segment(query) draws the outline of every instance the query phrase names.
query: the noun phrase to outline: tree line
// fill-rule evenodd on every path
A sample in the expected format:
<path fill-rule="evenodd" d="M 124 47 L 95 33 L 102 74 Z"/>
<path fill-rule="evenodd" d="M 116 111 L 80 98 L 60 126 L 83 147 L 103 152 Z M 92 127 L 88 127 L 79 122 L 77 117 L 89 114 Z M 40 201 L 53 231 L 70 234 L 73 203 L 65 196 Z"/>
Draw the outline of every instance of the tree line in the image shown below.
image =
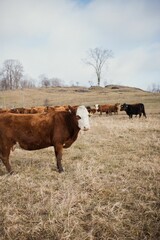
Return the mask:
<path fill-rule="evenodd" d="M 9 59 L 5 61 L 4 61 L 3 65 L 0 71 L 0 90 L 11 90 L 27 88 L 35 88 L 36 86 L 35 81 L 31 78 L 27 77 L 29 76 L 24 75 L 24 70 L 23 66 L 19 60 Z M 56 87 L 61 86 L 63 85 L 63 81 L 57 78 L 51 77 L 53 78 L 49 78 L 44 74 L 42 74 L 39 76 L 40 86 L 45 87 Z"/>
<path fill-rule="evenodd" d="M 35 82 L 31 79 L 27 79 L 24 75 L 24 70 L 22 65 L 20 61 L 12 59 L 8 59 L 3 63 L 3 67 L 0 71 L 0 90 L 12 90 L 20 88 L 30 88 L 35 87 Z M 96 75 L 97 81 L 97 85 L 100 87 L 102 70 L 105 64 L 107 64 L 107 60 L 113 56 L 111 55 L 113 55 L 111 50 L 98 48 L 93 48 L 95 49 L 90 49 L 88 50 L 86 59 L 83 59 L 83 62 L 91 67 L 94 71 Z M 41 74 L 39 77 L 41 86 L 44 87 L 55 87 L 62 86 L 65 84 L 64 83 L 61 79 L 53 77 L 52 78 L 48 78 L 45 74 Z M 78 84 L 80 83 L 76 82 L 77 86 L 80 85 Z"/>
<path fill-rule="evenodd" d="M 4 62 L 2 67 L 0 70 L 0 90 L 12 90 L 22 88 L 20 89 L 27 88 L 32 88 L 36 87 L 35 81 L 31 78 L 30 78 L 25 75 L 24 74 L 24 70 L 20 60 L 9 59 L 5 61 Z M 112 50 L 105 49 L 99 48 L 93 48 L 95 49 L 90 49 L 88 50 L 86 59 L 81 60 L 86 64 L 93 69 L 96 76 L 97 81 L 97 85 L 100 86 L 102 77 L 102 71 L 104 67 L 104 66 L 108 66 L 108 60 L 113 57 L 113 53 Z M 44 87 L 60 87 L 65 86 L 65 85 L 64 81 L 56 77 L 48 78 L 45 74 L 41 74 L 39 77 L 39 86 Z M 160 92 L 160 85 L 154 84 L 150 87 L 150 92 Z M 89 84 L 92 85 L 92 81 L 89 81 Z M 80 82 L 76 82 L 77 87 L 79 83 Z M 72 86 L 75 84 L 71 84 Z"/>

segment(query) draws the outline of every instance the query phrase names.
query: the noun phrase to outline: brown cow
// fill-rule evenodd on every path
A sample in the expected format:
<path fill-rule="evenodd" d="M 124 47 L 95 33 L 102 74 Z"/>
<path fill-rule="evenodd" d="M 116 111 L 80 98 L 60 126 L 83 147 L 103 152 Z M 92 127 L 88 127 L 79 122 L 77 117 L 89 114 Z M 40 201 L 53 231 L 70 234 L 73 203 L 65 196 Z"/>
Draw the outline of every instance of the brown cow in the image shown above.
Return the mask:
<path fill-rule="evenodd" d="M 65 111 L 69 111 L 69 107 L 67 106 L 50 106 L 46 107 L 46 110 L 44 111 L 49 112 L 58 112 Z"/>
<path fill-rule="evenodd" d="M 114 112 L 114 114 L 118 114 L 118 111 L 119 107 L 117 107 L 121 104 L 119 103 L 115 103 L 117 104 L 109 105 L 108 114 L 112 115 L 112 112 Z"/>
<path fill-rule="evenodd" d="M 25 108 L 21 107 L 17 108 L 12 108 L 8 111 L 11 113 L 16 113 L 16 114 L 20 113 L 24 113 Z"/>
<path fill-rule="evenodd" d="M 32 114 L 37 113 L 43 113 L 47 112 L 47 107 L 43 106 L 38 106 L 36 107 L 31 107 L 31 112 Z"/>
<path fill-rule="evenodd" d="M 24 110 L 24 114 L 30 114 L 31 112 L 31 108 L 25 108 Z"/>
<path fill-rule="evenodd" d="M 26 150 L 36 150 L 49 147 L 54 146 L 55 153 L 57 164 L 58 171 L 62 173 L 63 169 L 61 162 L 62 158 L 62 149 L 70 147 L 75 140 L 77 139 L 79 130 L 88 130 L 90 127 L 88 113 L 87 109 L 83 106 L 79 106 L 76 110 L 70 107 L 69 106 L 70 111 L 58 112 L 54 112 L 42 114 L 20 114 L 4 113 L 0 114 L 0 158 L 6 167 L 7 171 L 12 174 L 12 169 L 9 160 L 10 151 L 17 142 L 20 146 L 20 147 Z"/>
<path fill-rule="evenodd" d="M 104 111 L 106 114 L 112 115 L 112 111 L 113 112 L 116 114 L 118 114 L 118 105 L 119 105 L 121 104 L 117 103 L 113 105 L 111 104 L 98 105 L 97 103 L 95 106 L 98 113 L 99 111 L 101 116 Z"/>
<path fill-rule="evenodd" d="M 0 113 L 4 113 L 9 112 L 9 109 L 6 109 L 0 108 Z"/>
<path fill-rule="evenodd" d="M 109 113 L 109 104 L 100 105 L 96 104 L 95 106 L 98 113 L 99 111 L 101 116 L 104 111 L 106 114 Z"/>
<path fill-rule="evenodd" d="M 68 106 L 55 106 L 54 109 L 56 111 L 68 111 L 69 110 Z M 73 108 L 73 107 L 72 106 L 72 108 Z"/>

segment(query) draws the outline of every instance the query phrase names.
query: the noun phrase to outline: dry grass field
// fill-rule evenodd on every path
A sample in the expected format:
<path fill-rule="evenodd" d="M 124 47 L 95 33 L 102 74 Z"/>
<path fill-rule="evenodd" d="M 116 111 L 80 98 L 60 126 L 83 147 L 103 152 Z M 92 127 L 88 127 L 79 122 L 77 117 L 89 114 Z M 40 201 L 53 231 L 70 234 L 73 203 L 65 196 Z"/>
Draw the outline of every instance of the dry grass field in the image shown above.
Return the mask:
<path fill-rule="evenodd" d="M 90 118 L 91 128 L 88 132 L 80 132 L 77 141 L 68 149 L 64 150 L 63 159 L 64 173 L 60 174 L 56 171 L 55 156 L 52 148 L 30 152 L 17 148 L 11 154 L 10 159 L 16 174 L 8 175 L 4 166 L 0 162 L 0 240 L 124 240 L 160 240 L 160 107 L 160 94 L 155 94 L 131 88 L 123 88 L 117 89 L 103 88 L 90 90 L 79 88 L 59 88 L 57 89 L 36 89 L 0 92 L 0 106 L 10 107 L 43 105 L 47 98 L 49 105 L 76 104 L 94 105 L 96 103 L 128 103 L 143 102 L 145 105 L 147 117 L 129 119 L 125 113 L 120 111 L 118 115 L 107 116 L 95 114 Z"/>

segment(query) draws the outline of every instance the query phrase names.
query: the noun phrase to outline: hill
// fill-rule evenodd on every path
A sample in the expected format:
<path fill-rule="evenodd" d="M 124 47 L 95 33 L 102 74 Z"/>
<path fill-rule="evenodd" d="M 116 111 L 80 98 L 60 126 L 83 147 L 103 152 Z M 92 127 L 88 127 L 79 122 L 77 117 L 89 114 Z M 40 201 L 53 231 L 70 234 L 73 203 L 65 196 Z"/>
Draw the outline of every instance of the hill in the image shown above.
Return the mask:
<path fill-rule="evenodd" d="M 153 93 L 141 90 L 141 89 L 129 87 L 114 85 L 110 85 L 104 88 L 100 87 L 83 88 L 85 87 L 68 87 L 40 88 L 9 91 L 0 91 L 0 107 L 6 108 L 21 107 L 28 107 L 44 105 L 77 105 L 81 104 L 94 106 L 94 104 L 115 103 L 119 102 L 120 104 L 125 102 L 130 103 L 143 102 L 145 105 L 147 110 L 152 113 L 159 111 L 160 93 Z"/>

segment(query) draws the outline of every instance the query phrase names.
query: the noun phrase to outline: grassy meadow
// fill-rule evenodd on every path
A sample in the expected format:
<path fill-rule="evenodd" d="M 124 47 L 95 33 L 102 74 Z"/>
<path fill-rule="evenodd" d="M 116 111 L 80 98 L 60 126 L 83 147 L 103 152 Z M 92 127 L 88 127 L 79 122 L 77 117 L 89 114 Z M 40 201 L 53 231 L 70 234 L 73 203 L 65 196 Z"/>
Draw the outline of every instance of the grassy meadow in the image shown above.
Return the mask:
<path fill-rule="evenodd" d="M 160 94 L 147 92 L 132 88 L 121 88 L 117 89 L 105 88 L 86 89 L 79 87 L 69 88 L 30 89 L 14 91 L 0 92 L 0 107 L 8 108 L 15 107 L 29 107 L 47 104 L 52 105 L 74 105 L 81 104 L 90 105 L 108 103 L 131 103 L 142 102 L 145 106 L 147 117 L 129 119 L 125 112 L 110 116 L 96 114 L 90 117 L 91 129 L 85 132 L 80 132 L 77 141 L 68 149 L 64 149 L 62 162 L 65 172 L 60 174 L 56 171 L 55 157 L 53 149 L 49 148 L 36 151 L 27 151 L 17 148 L 10 154 L 11 165 L 16 172 L 12 175 L 7 174 L 5 167 L 0 162 L 0 240 L 156 240 L 160 239 L 160 107 Z"/>

